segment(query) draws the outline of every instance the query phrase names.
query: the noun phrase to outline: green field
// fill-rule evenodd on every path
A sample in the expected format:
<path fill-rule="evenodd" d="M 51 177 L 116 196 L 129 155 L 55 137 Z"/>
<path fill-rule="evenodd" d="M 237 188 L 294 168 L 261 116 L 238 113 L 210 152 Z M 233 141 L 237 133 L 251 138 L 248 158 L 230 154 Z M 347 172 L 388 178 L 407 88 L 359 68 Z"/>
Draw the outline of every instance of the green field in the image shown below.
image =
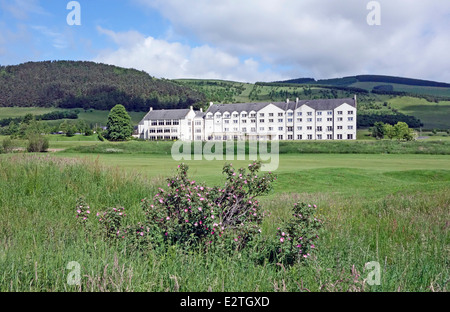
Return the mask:
<path fill-rule="evenodd" d="M 431 129 L 450 129 L 450 118 L 447 117 L 450 116 L 450 101 L 440 101 L 439 103 L 435 103 L 429 102 L 423 99 L 420 99 L 408 97 L 398 97 L 393 99 L 389 100 L 389 104 L 393 107 L 404 113 L 408 115 L 412 115 L 420 119 L 424 124 L 424 128 Z"/>
<path fill-rule="evenodd" d="M 76 109 L 67 110 L 69 109 L 49 108 L 29 107 L 25 108 L 19 107 L 0 107 L 0 119 L 9 118 L 13 118 L 22 117 L 28 114 L 37 115 L 41 115 L 55 111 L 72 111 Z M 88 110 L 78 109 L 79 113 L 79 119 L 85 121 L 89 124 L 94 125 L 96 124 L 101 125 L 106 125 L 109 111 L 93 110 Z M 145 116 L 146 112 L 129 112 L 133 125 L 137 125 L 142 119 Z M 59 124 L 64 120 L 53 120 L 51 121 L 44 121 L 50 125 Z M 68 122 L 76 122 L 76 120 L 68 120 Z"/>
<path fill-rule="evenodd" d="M 126 207 L 128 224 L 134 224 L 143 217 L 139 207 L 140 199 L 154 196 L 158 187 L 165 187 L 164 178 L 174 173 L 178 162 L 163 153 L 156 154 L 162 143 L 131 142 L 127 145 L 113 144 L 119 149 L 133 148 L 132 153 L 82 153 L 70 151 L 39 155 L 0 155 L 0 267 L 0 291 L 264 291 L 386 291 L 448 291 L 449 271 L 450 155 L 392 154 L 307 154 L 289 153 L 280 155 L 274 191 L 261 199 L 262 208 L 272 213 L 262 224 L 263 237 L 273 236 L 280 221 L 286 218 L 293 203 L 299 201 L 317 204 L 327 221 L 316 252 L 311 260 L 284 269 L 274 263 L 257 264 L 247 252 L 226 256 L 212 252 L 185 254 L 176 248 L 165 251 L 149 250 L 143 253 L 130 251 L 122 244 L 109 244 L 100 237 L 87 237 L 76 225 L 74 206 L 78 196 L 85 196 L 94 213 L 108 207 Z M 188 160 L 189 176 L 210 185 L 221 185 L 224 181 L 221 170 L 225 160 L 207 161 Z M 370 286 L 363 280 L 368 276 L 364 264 L 375 260 L 381 265 L 381 285 Z M 80 262 L 83 274 L 81 287 L 67 285 L 68 263 L 72 261 Z M 92 144 L 107 147 L 108 143 L 61 140 L 54 136 L 50 144 L 65 144 L 64 148 Z M 245 167 L 249 160 L 233 161 L 234 167 Z"/>

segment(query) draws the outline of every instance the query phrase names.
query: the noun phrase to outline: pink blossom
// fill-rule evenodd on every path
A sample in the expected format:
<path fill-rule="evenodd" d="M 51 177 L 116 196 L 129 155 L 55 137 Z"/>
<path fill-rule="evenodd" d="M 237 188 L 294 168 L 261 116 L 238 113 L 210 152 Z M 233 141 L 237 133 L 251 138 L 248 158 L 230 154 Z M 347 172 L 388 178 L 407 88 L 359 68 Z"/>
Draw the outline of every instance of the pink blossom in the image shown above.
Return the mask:
<path fill-rule="evenodd" d="M 282 238 L 284 237 L 280 238 L 280 242 L 284 242 L 284 238 Z"/>

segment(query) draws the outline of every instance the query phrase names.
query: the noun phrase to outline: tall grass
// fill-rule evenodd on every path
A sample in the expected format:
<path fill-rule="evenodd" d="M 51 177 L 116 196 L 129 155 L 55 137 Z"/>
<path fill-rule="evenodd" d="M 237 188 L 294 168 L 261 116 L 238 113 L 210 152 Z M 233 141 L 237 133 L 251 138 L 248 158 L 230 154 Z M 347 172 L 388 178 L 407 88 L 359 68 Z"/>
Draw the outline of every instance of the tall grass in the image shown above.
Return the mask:
<path fill-rule="evenodd" d="M 94 214 L 106 207 L 126 207 L 128 223 L 133 224 L 144 219 L 139 207 L 140 199 L 153 196 L 158 187 L 164 183 L 161 179 L 149 180 L 137 173 L 129 173 L 112 168 L 100 166 L 98 162 L 41 156 L 14 155 L 0 158 L 0 291 L 199 291 L 447 291 L 449 276 L 449 238 L 448 234 L 450 198 L 448 184 L 436 183 L 436 189 L 430 192 L 404 191 L 396 193 L 387 193 L 375 201 L 368 201 L 358 195 L 346 196 L 323 192 L 296 194 L 278 194 L 262 199 L 263 208 L 272 213 L 263 223 L 263 236 L 271 236 L 280 220 L 288 216 L 290 208 L 295 201 L 315 202 L 328 220 L 313 260 L 289 268 L 272 263 L 256 263 L 251 255 L 251 251 L 233 255 L 196 252 L 185 253 L 174 247 L 167 250 L 148 250 L 136 252 L 123 243 L 105 241 L 101 236 L 87 235 L 76 223 L 75 203 L 78 197 L 84 196 Z M 363 282 L 369 272 L 364 271 L 364 263 L 377 260 L 381 265 L 381 286 L 370 286 Z M 81 266 L 81 286 L 68 285 L 67 278 L 71 270 L 66 267 L 70 261 L 77 261 Z M 94 230 L 97 223 L 91 222 Z"/>
<path fill-rule="evenodd" d="M 378 141 L 296 141 L 291 142 L 283 141 L 279 142 L 279 154 L 296 154 L 300 153 L 325 154 L 421 154 L 448 155 L 450 152 L 450 141 L 423 141 L 401 142 L 393 140 L 382 140 Z M 146 154 L 171 155 L 171 153 L 174 142 L 140 142 L 133 141 L 124 143 L 106 143 L 87 146 L 78 146 L 66 149 L 66 152 L 73 153 L 128 154 Z M 248 142 L 245 143 L 245 154 L 249 154 L 250 147 Z M 196 153 L 194 142 L 191 145 L 191 154 Z M 217 144 L 222 144 L 223 152 L 226 153 L 226 142 Z M 236 154 L 238 144 L 234 143 L 234 150 Z M 267 145 L 270 152 L 272 145 L 269 141 Z M 203 147 L 208 143 L 203 142 Z M 180 153 L 184 151 L 180 149 Z"/>

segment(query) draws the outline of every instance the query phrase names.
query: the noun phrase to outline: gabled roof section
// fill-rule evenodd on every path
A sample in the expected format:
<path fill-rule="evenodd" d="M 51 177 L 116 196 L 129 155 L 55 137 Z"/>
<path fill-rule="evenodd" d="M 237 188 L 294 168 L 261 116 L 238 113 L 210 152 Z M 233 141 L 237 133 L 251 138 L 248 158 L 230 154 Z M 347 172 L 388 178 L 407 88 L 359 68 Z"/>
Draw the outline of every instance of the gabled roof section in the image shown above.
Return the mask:
<path fill-rule="evenodd" d="M 182 119 L 186 117 L 186 116 L 190 111 L 190 109 L 171 109 L 169 110 L 155 110 L 149 111 L 143 120 L 154 120 L 173 119 Z"/>
<path fill-rule="evenodd" d="M 304 100 L 284 102 L 275 102 L 253 103 L 224 104 L 214 104 L 210 106 L 206 113 L 210 113 L 215 114 L 218 112 L 222 114 L 225 112 L 231 113 L 235 111 L 239 113 L 246 111 L 246 112 L 255 111 L 256 112 L 271 104 L 285 111 L 289 110 L 293 111 L 305 104 L 315 110 L 333 110 L 338 107 L 345 103 L 351 106 L 356 107 L 355 98 L 345 98 L 343 99 L 326 99 L 308 100 Z"/>
<path fill-rule="evenodd" d="M 342 105 L 343 104 L 347 104 L 351 106 L 356 107 L 355 99 L 353 98 L 345 98 L 343 99 L 331 99 L 309 100 L 302 100 L 297 103 L 296 102 L 290 103 L 288 104 L 291 105 L 296 105 L 296 108 L 303 106 L 301 105 L 306 105 L 309 107 L 313 108 L 315 110 L 333 110 Z"/>
<path fill-rule="evenodd" d="M 214 114 L 218 112 L 222 114 L 225 112 L 229 112 L 230 114 L 234 112 L 236 112 L 240 113 L 244 111 L 248 112 L 253 111 L 258 111 L 266 106 L 270 104 L 271 103 L 240 103 L 236 104 L 214 104 L 210 106 L 206 113 L 210 113 L 210 112 Z"/>

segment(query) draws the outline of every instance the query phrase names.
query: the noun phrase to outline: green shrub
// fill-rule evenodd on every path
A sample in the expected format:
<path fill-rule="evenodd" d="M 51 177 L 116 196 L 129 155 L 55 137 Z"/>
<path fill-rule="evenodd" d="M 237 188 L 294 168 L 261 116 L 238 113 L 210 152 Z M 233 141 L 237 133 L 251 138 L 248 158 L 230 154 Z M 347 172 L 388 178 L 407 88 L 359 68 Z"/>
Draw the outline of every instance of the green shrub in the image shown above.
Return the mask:
<path fill-rule="evenodd" d="M 12 152 L 14 147 L 14 143 L 11 137 L 7 137 L 3 140 L 2 145 L 2 149 L 4 153 L 10 153 Z"/>
<path fill-rule="evenodd" d="M 49 142 L 48 138 L 38 134 L 32 134 L 34 135 L 29 135 L 28 140 L 27 151 L 33 153 L 41 152 L 45 152 L 48 150 L 49 146 Z"/>

